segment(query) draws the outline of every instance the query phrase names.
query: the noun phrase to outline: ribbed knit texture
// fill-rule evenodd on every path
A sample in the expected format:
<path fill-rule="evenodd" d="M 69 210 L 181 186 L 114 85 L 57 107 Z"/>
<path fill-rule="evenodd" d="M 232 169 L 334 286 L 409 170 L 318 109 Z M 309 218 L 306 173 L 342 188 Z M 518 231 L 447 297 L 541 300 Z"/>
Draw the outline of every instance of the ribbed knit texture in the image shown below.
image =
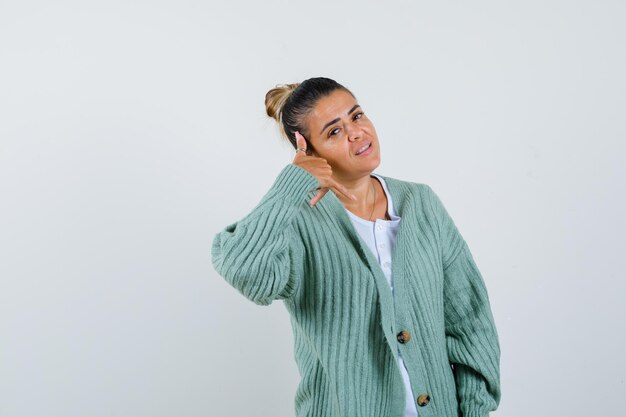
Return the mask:
<path fill-rule="evenodd" d="M 295 356 L 302 378 L 296 394 L 296 414 L 300 417 L 403 417 L 405 392 L 395 357 L 399 348 L 409 373 L 415 399 L 422 394 L 429 394 L 430 404 L 417 408 L 421 417 L 484 417 L 497 407 L 500 396 L 499 373 L 499 345 L 484 283 L 467 246 L 439 199 L 427 185 L 410 183 L 385 177 L 397 211 L 402 218 L 392 262 L 395 298 L 376 260 L 355 231 L 341 203 L 331 191 L 312 209 L 307 205 L 318 183 L 314 177 L 300 167 L 289 165 L 283 169 L 262 201 L 242 220 L 229 226 L 215 237 L 212 248 L 213 266 L 227 281 L 253 302 L 265 305 L 282 298 L 291 316 L 295 345 Z M 407 344 L 399 344 L 395 335 L 407 329 L 412 337 Z"/>

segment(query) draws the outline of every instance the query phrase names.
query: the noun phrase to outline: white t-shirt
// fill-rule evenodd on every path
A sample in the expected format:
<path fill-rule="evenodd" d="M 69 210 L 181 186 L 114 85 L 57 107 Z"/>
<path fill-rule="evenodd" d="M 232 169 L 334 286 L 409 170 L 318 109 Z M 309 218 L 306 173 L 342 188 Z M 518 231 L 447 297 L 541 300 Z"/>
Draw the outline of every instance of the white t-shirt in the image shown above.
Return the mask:
<path fill-rule="evenodd" d="M 393 294 L 392 263 L 392 256 L 395 245 L 397 234 L 399 230 L 401 219 L 395 211 L 391 197 L 384 179 L 374 173 L 372 176 L 378 179 L 382 186 L 387 198 L 387 211 L 391 220 L 376 219 L 374 222 L 363 219 L 346 210 L 353 225 L 361 238 L 367 245 L 376 258 L 385 276 Z M 404 382 L 406 394 L 406 398 L 405 417 L 418 417 L 417 407 L 412 392 L 409 377 L 399 350 L 398 352 L 398 366 Z"/>

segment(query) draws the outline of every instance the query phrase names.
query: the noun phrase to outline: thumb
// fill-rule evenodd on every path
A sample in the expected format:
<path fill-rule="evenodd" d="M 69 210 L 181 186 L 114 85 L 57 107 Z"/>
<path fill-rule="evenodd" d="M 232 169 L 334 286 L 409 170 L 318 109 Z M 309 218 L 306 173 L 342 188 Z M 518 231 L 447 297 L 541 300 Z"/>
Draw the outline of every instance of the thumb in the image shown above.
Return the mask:
<path fill-rule="evenodd" d="M 297 149 L 296 153 L 298 150 L 303 149 L 305 152 L 306 155 L 307 151 L 307 143 L 304 137 L 297 131 L 295 133 Z"/>

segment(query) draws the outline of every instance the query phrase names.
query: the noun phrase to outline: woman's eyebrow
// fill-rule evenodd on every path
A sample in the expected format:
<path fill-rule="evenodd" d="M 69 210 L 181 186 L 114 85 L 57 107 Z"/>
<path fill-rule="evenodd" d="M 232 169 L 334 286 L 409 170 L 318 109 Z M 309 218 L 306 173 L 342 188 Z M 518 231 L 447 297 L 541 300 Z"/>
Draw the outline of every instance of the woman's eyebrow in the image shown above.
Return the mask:
<path fill-rule="evenodd" d="M 347 114 L 349 115 L 353 113 L 356 109 L 360 107 L 360 105 L 359 104 L 355 104 L 349 111 Z"/>
<path fill-rule="evenodd" d="M 340 120 L 340 118 L 336 118 L 331 121 L 325 124 L 322 129 L 321 128 L 320 134 L 322 134 L 324 130 L 328 127 L 332 125 Z M 349 115 L 353 113 L 356 109 L 360 107 L 360 105 L 359 104 L 355 104 L 347 113 Z"/>
<path fill-rule="evenodd" d="M 340 120 L 340 118 L 336 118 L 332 120 L 324 125 L 320 132 L 320 134 L 322 134 L 324 130 L 328 127 L 332 125 Z"/>

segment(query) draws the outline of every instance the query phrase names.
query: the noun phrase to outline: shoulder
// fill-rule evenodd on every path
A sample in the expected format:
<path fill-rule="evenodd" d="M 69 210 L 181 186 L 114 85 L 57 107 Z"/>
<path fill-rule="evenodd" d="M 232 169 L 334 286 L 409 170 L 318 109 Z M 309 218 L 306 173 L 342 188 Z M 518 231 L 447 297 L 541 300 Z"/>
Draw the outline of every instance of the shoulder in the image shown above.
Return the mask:
<path fill-rule="evenodd" d="M 430 186 L 424 183 L 406 181 L 383 175 L 380 175 L 384 180 L 393 196 L 397 199 L 402 200 L 431 200 L 436 195 Z"/>
<path fill-rule="evenodd" d="M 436 192 L 428 184 L 401 180 L 391 177 L 380 175 L 385 181 L 394 201 L 394 205 L 398 208 L 406 209 L 410 208 L 419 212 L 428 217 L 433 216 L 438 218 L 447 213 L 443 204 Z"/>

